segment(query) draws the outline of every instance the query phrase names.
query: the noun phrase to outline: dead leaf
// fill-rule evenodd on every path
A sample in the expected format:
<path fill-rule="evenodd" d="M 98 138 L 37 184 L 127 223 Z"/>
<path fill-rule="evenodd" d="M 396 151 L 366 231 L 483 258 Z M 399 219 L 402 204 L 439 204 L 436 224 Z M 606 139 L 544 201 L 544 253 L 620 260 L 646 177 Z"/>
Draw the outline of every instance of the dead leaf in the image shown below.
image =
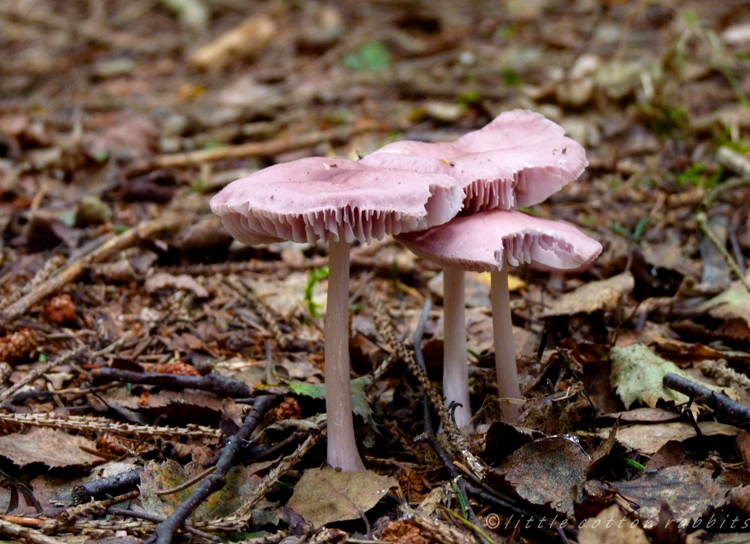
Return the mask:
<path fill-rule="evenodd" d="M 191 493 L 200 485 L 200 481 L 182 490 L 166 495 L 157 495 L 157 492 L 171 489 L 191 480 L 206 469 L 194 463 L 183 466 L 171 459 L 161 463 L 152 460 L 145 465 L 139 486 L 143 508 L 149 513 L 166 517 L 188 498 Z M 223 488 L 212 495 L 200 505 L 191 518 L 196 521 L 230 515 L 242 505 L 244 498 L 251 495 L 261 478 L 254 475 L 249 467 L 238 465 L 230 470 Z"/>
<path fill-rule="evenodd" d="M 372 508 L 391 488 L 399 484 L 393 477 L 382 476 L 370 471 L 358 472 L 343 472 L 327 467 L 322 469 L 308 469 L 296 485 L 293 494 L 288 503 L 288 507 L 304 517 L 307 522 L 318 528 L 330 522 L 362 518 L 365 512 Z"/>
<path fill-rule="evenodd" d="M 658 522 L 661 504 L 665 502 L 671 511 L 676 523 L 688 523 L 701 517 L 713 510 L 725 505 L 728 501 L 727 493 L 730 489 L 713 478 L 711 469 L 701 467 L 680 465 L 666 468 L 653 474 L 649 473 L 636 480 L 624 482 L 616 482 L 612 484 L 619 492 L 638 505 L 638 515 L 654 524 Z"/>
<path fill-rule="evenodd" d="M 680 442 L 697 436 L 692 425 L 684 422 L 671 422 L 651 425 L 634 425 L 620 428 L 617 434 L 617 440 L 628 447 L 645 454 L 653 454 L 668 442 L 673 440 Z M 711 421 L 697 422 L 703 436 L 712 436 L 716 435 L 735 436 L 740 430 L 733 426 Z M 599 430 L 596 434 L 604 439 L 608 436 L 609 428 Z"/>
<path fill-rule="evenodd" d="M 101 461 L 101 458 L 82 451 L 81 447 L 96 450 L 96 443 L 81 436 L 76 436 L 60 431 L 47 428 L 34 428 L 25 434 L 15 433 L 0 437 L 0 455 L 12 461 L 22 467 L 32 463 L 42 463 L 51 468 L 79 466 L 88 466 Z"/>
<path fill-rule="evenodd" d="M 695 314 L 699 315 L 706 312 L 713 317 L 720 319 L 742 318 L 750 326 L 750 294 L 740 281 L 735 281 L 730 284 L 730 287 L 718 295 L 695 307 Z M 750 281 L 750 276 L 745 278 Z"/>
<path fill-rule="evenodd" d="M 195 68 L 217 70 L 232 62 L 237 62 L 247 57 L 258 53 L 265 48 L 277 33 L 277 23 L 266 14 L 250 17 L 223 35 L 193 52 L 190 57 L 189 61 Z"/>
<path fill-rule="evenodd" d="M 615 504 L 601 511 L 596 517 L 586 519 L 578 533 L 578 544 L 648 544 L 649 542 L 642 528 L 638 525 L 633 525 L 630 518 Z M 625 523 L 619 522 L 626 519 Z"/>
<path fill-rule="evenodd" d="M 523 499 L 534 505 L 548 505 L 552 511 L 566 516 L 573 514 L 572 488 L 585 482 L 586 469 L 592 460 L 575 440 L 562 437 L 551 437 L 537 440 L 521 447 L 504 459 L 498 468 L 491 471 L 495 477 L 500 477 Z"/>
<path fill-rule="evenodd" d="M 208 291 L 191 276 L 185 274 L 181 274 L 176 276 L 166 273 L 156 273 L 148 278 L 144 285 L 147 292 L 152 293 L 160 289 L 170 288 L 173 289 L 180 289 L 192 291 L 194 295 L 200 298 L 204 298 L 208 297 Z"/>
<path fill-rule="evenodd" d="M 679 413 L 659 408 L 652 408 L 644 407 L 620 412 L 608 413 L 605 417 L 612 418 L 619 418 L 623 422 L 632 422 L 655 423 L 659 422 L 672 421 L 681 417 Z"/>
<path fill-rule="evenodd" d="M 605 280 L 588 283 L 569 293 L 562 296 L 543 313 L 543 317 L 566 316 L 582 313 L 592 313 L 596 311 L 614 311 L 620 304 L 621 298 L 632 290 L 636 284 L 631 272 L 625 272 Z"/>

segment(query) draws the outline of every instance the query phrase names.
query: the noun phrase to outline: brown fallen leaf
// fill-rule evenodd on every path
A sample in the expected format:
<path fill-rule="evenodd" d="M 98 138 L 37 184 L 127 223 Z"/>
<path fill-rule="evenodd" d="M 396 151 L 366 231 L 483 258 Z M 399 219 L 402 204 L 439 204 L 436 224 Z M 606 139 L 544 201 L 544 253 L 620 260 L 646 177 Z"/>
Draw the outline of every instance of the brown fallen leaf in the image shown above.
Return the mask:
<path fill-rule="evenodd" d="M 684 422 L 670 422 L 651 425 L 634 425 L 620 428 L 617 435 L 617 440 L 628 447 L 645 454 L 653 454 L 668 442 L 674 440 L 680 442 L 697 436 L 692 425 Z M 712 421 L 704 421 L 697 424 L 704 436 L 724 435 L 729 436 L 735 435 L 740 431 L 736 427 Z M 609 433 L 609 428 L 599 429 L 596 434 L 605 439 Z"/>
<path fill-rule="evenodd" d="M 390 488 L 398 485 L 397 479 L 379 475 L 371 471 L 359 472 L 343 472 L 328 467 L 321 469 L 308 469 L 297 484 L 287 506 L 303 517 L 317 529 L 330 522 L 357 519 L 374 506 L 387 493 Z"/>
<path fill-rule="evenodd" d="M 34 428 L 26 433 L 15 433 L 0 437 L 0 456 L 5 457 L 21 467 L 34 463 L 42 463 L 51 468 L 79 466 L 90 466 L 103 460 L 80 449 L 96 450 L 96 443 L 81 436 L 76 436 L 60 431 L 47 428 Z"/>
<path fill-rule="evenodd" d="M 631 519 L 615 504 L 601 511 L 596 517 L 586 519 L 579 530 L 578 539 L 578 544 L 648 544 L 648 540 L 642 528 L 637 524 L 633 524 Z"/>
<path fill-rule="evenodd" d="M 621 298 L 632 290 L 636 284 L 631 272 L 625 272 L 605 280 L 588 283 L 569 293 L 562 296 L 543 313 L 542 317 L 567 316 L 582 313 L 592 313 L 596 311 L 612 311 L 619 306 Z"/>
<path fill-rule="evenodd" d="M 272 40 L 277 33 L 278 24 L 268 15 L 257 15 L 249 18 L 216 39 L 193 52 L 190 57 L 189 61 L 195 68 L 219 70 L 228 64 L 258 53 Z"/>
<path fill-rule="evenodd" d="M 655 473 L 645 474 L 637 480 L 622 482 L 616 482 L 612 484 L 620 493 L 638 505 L 638 513 L 641 518 L 648 520 L 655 525 L 659 520 L 659 513 L 664 502 L 669 507 L 676 523 L 690 523 L 727 504 L 729 488 L 713 478 L 711 469 L 701 467 L 680 465 L 666 468 Z"/>
<path fill-rule="evenodd" d="M 145 283 L 145 288 L 147 292 L 152 293 L 160 289 L 170 288 L 171 289 L 180 289 L 192 291 L 194 295 L 200 298 L 208 297 L 208 292 L 205 287 L 199 284 L 193 277 L 186 274 L 174 275 L 166 273 L 156 273 L 148 278 Z"/>
<path fill-rule="evenodd" d="M 497 469 L 491 469 L 489 477 L 493 479 L 501 479 L 521 498 L 534 505 L 548 506 L 551 511 L 564 515 L 573 515 L 572 488 L 585 482 L 586 470 L 592 460 L 575 440 L 562 437 L 552 437 L 536 440 L 521 447 L 504 459 Z"/>

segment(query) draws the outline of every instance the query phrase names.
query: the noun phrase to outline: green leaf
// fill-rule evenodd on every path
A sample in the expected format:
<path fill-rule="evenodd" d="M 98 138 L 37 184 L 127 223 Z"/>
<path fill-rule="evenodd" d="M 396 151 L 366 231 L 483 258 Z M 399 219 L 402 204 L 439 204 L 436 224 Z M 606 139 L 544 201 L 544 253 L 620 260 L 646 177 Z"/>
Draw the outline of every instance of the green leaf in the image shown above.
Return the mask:
<path fill-rule="evenodd" d="M 343 63 L 350 69 L 356 71 L 368 71 L 381 70 L 387 68 L 391 63 L 391 59 L 390 54 L 386 47 L 380 42 L 371 42 L 364 45 L 356 51 L 345 56 Z"/>
<path fill-rule="evenodd" d="M 320 313 L 318 311 L 320 305 L 313 300 L 313 291 L 316 284 L 320 281 L 328 277 L 329 273 L 329 267 L 322 267 L 312 271 L 309 279 L 305 287 L 304 294 L 304 299 L 310 314 L 314 318 L 320 317 Z"/>
<path fill-rule="evenodd" d="M 610 381 L 613 388 L 622 400 L 627 409 L 636 402 L 641 402 L 653 408 L 659 400 L 670 401 L 681 403 L 687 402 L 688 397 L 662 385 L 664 374 L 673 373 L 685 378 L 692 379 L 670 361 L 665 360 L 651 352 L 649 348 L 642 344 L 634 344 L 625 348 L 613 348 L 610 353 L 611 369 Z"/>
<path fill-rule="evenodd" d="M 366 390 L 372 381 L 371 376 L 365 376 L 351 380 L 352 411 L 361 417 L 370 424 L 372 418 L 372 411 L 367 399 Z M 301 382 L 290 382 L 290 387 L 294 393 L 316 399 L 325 399 L 325 384 L 309 384 Z"/>

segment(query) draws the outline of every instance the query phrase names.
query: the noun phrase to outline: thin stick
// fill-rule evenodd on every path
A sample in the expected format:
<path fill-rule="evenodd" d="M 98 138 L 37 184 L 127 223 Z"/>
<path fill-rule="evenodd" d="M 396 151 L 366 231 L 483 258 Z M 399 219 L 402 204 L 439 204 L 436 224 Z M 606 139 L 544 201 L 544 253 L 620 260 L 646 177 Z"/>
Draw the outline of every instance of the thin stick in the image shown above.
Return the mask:
<path fill-rule="evenodd" d="M 50 278 L 35 289 L 8 307 L 4 312 L 5 318 L 12 320 L 22 316 L 29 308 L 60 289 L 80 276 L 89 265 L 103 260 L 113 253 L 132 245 L 141 239 L 147 238 L 157 232 L 170 228 L 179 224 L 179 218 L 173 214 L 166 214 L 161 217 L 141 224 L 121 234 L 110 239 L 95 250 L 69 265 Z"/>
<path fill-rule="evenodd" d="M 156 385 L 181 391 L 187 388 L 211 392 L 221 397 L 240 398 L 246 398 L 251 397 L 253 393 L 252 388 L 237 379 L 227 377 L 216 373 L 212 373 L 205 376 L 186 376 L 153 372 L 139 372 L 102 367 L 91 370 L 90 376 L 93 381 L 114 381 L 152 385 Z"/>
<path fill-rule="evenodd" d="M 7 521 L 0 519 L 0 535 L 11 537 L 17 542 L 24 542 L 32 544 L 64 544 L 64 541 L 45 535 L 38 531 Z"/>
<path fill-rule="evenodd" d="M 64 363 L 74 358 L 85 351 L 88 348 L 84 345 L 80 345 L 73 349 L 64 353 L 60 356 L 52 360 L 48 361 L 42 366 L 27 373 L 25 377 L 10 387 L 0 393 L 0 402 L 3 402 L 24 386 L 32 382 L 55 367 Z"/>
<path fill-rule="evenodd" d="M 217 149 L 200 150 L 196 151 L 159 156 L 151 161 L 135 165 L 128 169 L 127 177 L 162 168 L 171 168 L 184 167 L 209 162 L 215 162 L 223 159 L 271 156 L 301 148 L 314 146 L 323 142 L 334 141 L 345 141 L 357 134 L 378 130 L 378 124 L 373 122 L 363 122 L 351 127 L 340 127 L 298 135 L 293 134 L 262 142 L 254 142 Z"/>
<path fill-rule="evenodd" d="M 235 457 L 260 422 L 263 415 L 275 404 L 281 399 L 277 396 L 267 395 L 256 398 L 251 410 L 246 417 L 242 427 L 227 442 L 215 469 L 181 505 L 157 527 L 153 535 L 147 540 L 147 544 L 170 544 L 177 531 L 181 528 L 187 519 L 206 498 L 224 486 L 226 476 L 234 464 Z"/>
<path fill-rule="evenodd" d="M 699 402 L 709 407 L 715 411 L 717 415 L 734 426 L 745 429 L 750 429 L 750 407 L 732 400 L 727 396 L 709 389 L 690 380 L 673 373 L 667 373 L 663 378 L 663 385 L 680 392 L 689 397 L 693 401 Z"/>
<path fill-rule="evenodd" d="M 737 263 L 723 244 L 709 226 L 707 216 L 705 212 L 701 211 L 696 214 L 696 220 L 701 230 L 708 238 L 721 254 L 729 267 L 735 274 L 749 293 L 750 291 L 750 285 L 741 271 Z"/>

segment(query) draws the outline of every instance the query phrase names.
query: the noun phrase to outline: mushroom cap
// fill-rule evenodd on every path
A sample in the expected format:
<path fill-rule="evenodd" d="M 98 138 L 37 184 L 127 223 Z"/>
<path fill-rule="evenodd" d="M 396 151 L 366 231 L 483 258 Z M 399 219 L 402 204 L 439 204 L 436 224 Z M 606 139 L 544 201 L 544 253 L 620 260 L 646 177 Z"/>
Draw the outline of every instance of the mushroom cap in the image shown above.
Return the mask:
<path fill-rule="evenodd" d="M 448 223 L 418 232 L 403 234 L 396 239 L 419 256 L 444 266 L 449 266 L 471 271 L 484 272 L 502 268 L 505 259 L 513 266 L 523 263 L 536 263 L 552 269 L 563 270 L 572 270 L 584 267 L 592 262 L 602 250 L 601 244 L 568 223 L 535 217 L 516 210 L 494 209 L 456 217 Z"/>
<path fill-rule="evenodd" d="M 336 240 L 370 242 L 373 238 L 381 239 L 386 235 L 427 228 L 447 222 L 460 210 L 463 194 L 455 179 L 444 175 L 397 171 L 371 167 L 351 160 L 322 157 L 310 157 L 269 167 L 231 183 L 211 199 L 211 208 L 235 238 L 248 245 L 265 244 L 287 240 L 312 243 L 332 237 Z"/>
<path fill-rule="evenodd" d="M 564 136 L 564 129 L 540 114 L 526 110 L 512 110 L 501 114 L 482 129 L 468 133 L 451 143 L 429 143 L 413 141 L 399 141 L 387 145 L 361 159 L 360 163 L 372 166 L 451 175 L 458 180 L 465 192 L 464 211 L 474 212 L 492 208 L 512 209 L 539 203 L 581 175 L 588 163 L 582 146 L 570 138 Z"/>

